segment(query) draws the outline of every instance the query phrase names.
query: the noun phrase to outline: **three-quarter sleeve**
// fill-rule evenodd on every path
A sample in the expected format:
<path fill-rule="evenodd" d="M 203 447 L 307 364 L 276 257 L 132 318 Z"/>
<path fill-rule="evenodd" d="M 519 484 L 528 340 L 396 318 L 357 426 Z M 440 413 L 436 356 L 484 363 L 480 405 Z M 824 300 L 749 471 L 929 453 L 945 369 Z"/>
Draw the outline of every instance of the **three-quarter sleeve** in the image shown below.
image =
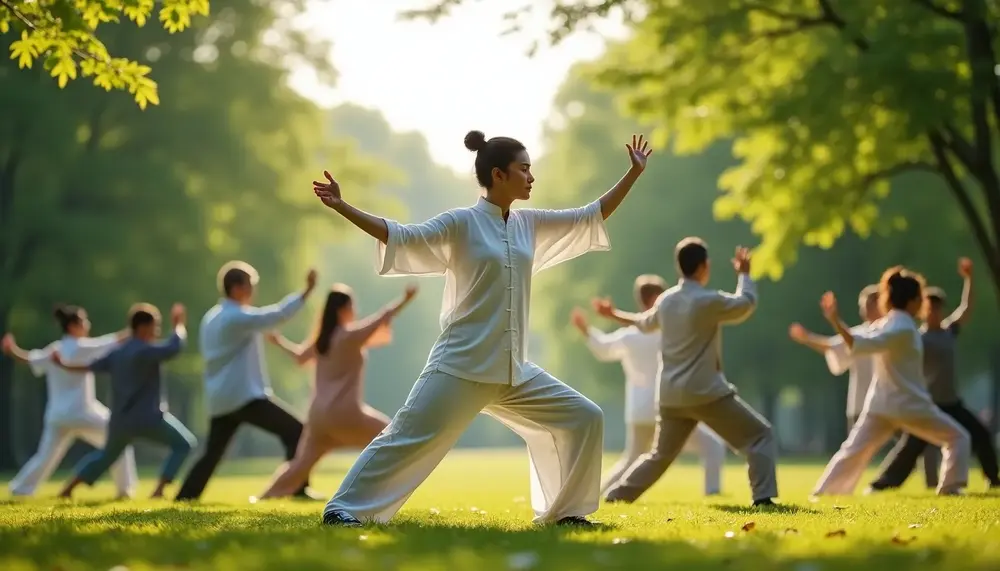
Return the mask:
<path fill-rule="evenodd" d="M 539 209 L 524 209 L 520 211 L 530 218 L 535 230 L 534 259 L 532 273 L 537 273 L 591 251 L 610 251 L 610 240 L 599 200 L 585 206 L 576 208 L 559 210 Z"/>
<path fill-rule="evenodd" d="M 827 349 L 824 353 L 826 363 L 831 374 L 838 376 L 843 374 L 850 369 L 853 363 L 852 355 L 851 351 L 839 336 L 835 338 L 831 338 Z"/>
<path fill-rule="evenodd" d="M 714 297 L 712 306 L 717 315 L 717 319 L 722 323 L 731 324 L 739 323 L 750 317 L 756 308 L 757 302 L 757 295 L 755 285 L 752 279 L 746 273 L 739 273 L 736 291 L 732 294 L 720 291 Z"/>
<path fill-rule="evenodd" d="M 393 220 L 386 219 L 388 234 L 387 242 L 376 241 L 376 270 L 379 276 L 430 276 L 443 275 L 450 266 L 453 244 L 458 220 L 455 214 L 450 211 L 438 215 L 422 223 L 412 224 L 401 224 Z"/>

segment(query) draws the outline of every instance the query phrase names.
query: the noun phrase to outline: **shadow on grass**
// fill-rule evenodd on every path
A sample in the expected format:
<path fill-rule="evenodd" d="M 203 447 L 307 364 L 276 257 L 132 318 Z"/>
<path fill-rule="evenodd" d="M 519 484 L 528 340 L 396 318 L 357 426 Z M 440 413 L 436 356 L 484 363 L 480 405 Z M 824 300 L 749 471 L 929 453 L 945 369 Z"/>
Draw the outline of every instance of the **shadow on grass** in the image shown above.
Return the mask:
<path fill-rule="evenodd" d="M 727 539 L 690 541 L 682 536 L 654 540 L 638 536 L 647 530 L 625 529 L 586 530 L 564 527 L 502 524 L 488 520 L 474 524 L 400 517 L 398 523 L 354 529 L 323 527 L 317 514 L 294 514 L 283 512 L 206 511 L 171 505 L 163 508 L 66 517 L 57 512 L 24 528 L 0 528 L 0 568 L 26 562 L 30 569 L 83 568 L 104 569 L 125 565 L 222 570 L 288 569 L 325 569 L 366 570 L 399 567 L 489 571 L 495 569 L 592 569 L 596 568 L 709 570 L 714 569 L 804 569 L 803 564 L 829 571 L 833 569 L 873 569 L 887 564 L 891 568 L 938 569 L 945 558 L 960 563 L 973 556 L 954 549 L 900 547 L 886 542 L 852 542 L 851 549 L 818 555 L 797 555 L 811 550 L 799 548 L 776 557 L 774 545 L 783 541 L 815 541 L 806 537 L 787 537 L 764 530 Z M 963 565 L 948 565 L 951 570 Z"/>

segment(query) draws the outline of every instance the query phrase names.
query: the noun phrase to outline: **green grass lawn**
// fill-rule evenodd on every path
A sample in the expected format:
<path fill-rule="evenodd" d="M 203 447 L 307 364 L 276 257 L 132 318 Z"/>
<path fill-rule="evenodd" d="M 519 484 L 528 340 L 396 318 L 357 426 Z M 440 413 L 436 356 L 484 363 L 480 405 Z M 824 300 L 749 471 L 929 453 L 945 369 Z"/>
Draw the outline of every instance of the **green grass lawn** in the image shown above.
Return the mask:
<path fill-rule="evenodd" d="M 471 570 L 675 569 L 679 571 L 708 569 L 821 571 L 878 569 L 1000 570 L 1000 496 L 978 494 L 985 482 L 975 473 L 968 497 L 939 498 L 922 489 L 915 476 L 904 490 L 880 496 L 828 499 L 812 504 L 806 498 L 823 465 L 789 462 L 778 469 L 784 510 L 768 514 L 751 511 L 744 468 L 733 459 L 725 471 L 725 496 L 708 499 L 701 496 L 701 468 L 691 463 L 676 464 L 650 493 L 632 506 L 603 506 L 593 517 L 613 527 L 609 530 L 587 531 L 532 526 L 528 495 L 527 457 L 523 451 L 454 451 L 413 496 L 391 525 L 361 529 L 331 529 L 320 526 L 321 503 L 294 501 L 248 503 L 247 498 L 260 492 L 275 462 L 245 462 L 228 466 L 210 485 L 203 504 L 192 508 L 163 501 L 108 502 L 114 490 L 106 480 L 92 489 L 83 489 L 74 503 L 50 500 L 61 482 L 50 483 L 35 500 L 3 500 L 0 504 L 0 570 L 11 571 L 186 569 L 227 571 L 332 569 Z M 333 492 L 354 457 L 331 456 L 313 482 L 315 489 Z M 147 477 L 141 492 L 148 495 L 152 482 Z"/>

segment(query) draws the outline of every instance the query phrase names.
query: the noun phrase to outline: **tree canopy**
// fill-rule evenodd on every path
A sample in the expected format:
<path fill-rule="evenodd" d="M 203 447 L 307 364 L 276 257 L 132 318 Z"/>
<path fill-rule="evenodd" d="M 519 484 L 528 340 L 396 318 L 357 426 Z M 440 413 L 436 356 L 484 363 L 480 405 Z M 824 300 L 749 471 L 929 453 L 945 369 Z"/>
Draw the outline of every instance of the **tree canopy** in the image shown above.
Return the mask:
<path fill-rule="evenodd" d="M 10 58 L 17 61 L 19 69 L 30 69 L 39 60 L 61 89 L 77 77 L 92 78 L 93 84 L 106 90 L 127 90 L 141 109 L 160 103 L 157 83 L 150 77 L 151 67 L 132 59 L 111 54 L 102 38 L 108 24 L 121 24 L 124 19 L 138 27 L 144 26 L 154 16 L 168 33 L 180 32 L 191 26 L 193 17 L 209 15 L 209 0 L 63 0 L 0 0 L 0 34 L 13 34 L 17 37 L 9 44 Z"/>
<path fill-rule="evenodd" d="M 830 246 L 849 228 L 861 236 L 904 223 L 883 208 L 891 178 L 908 171 L 929 171 L 944 180 L 947 194 L 925 195 L 900 187 L 910 200 L 938 200 L 947 195 L 960 206 L 1000 294 L 1000 187 L 994 146 L 1000 134 L 1000 41 L 995 28 L 1000 19 L 999 3 L 979 0 L 873 0 L 868 2 L 767 0 L 707 0 L 691 3 L 645 0 L 559 2 L 553 10 L 553 40 L 619 8 L 634 13 L 629 40 L 610 47 L 608 54 L 592 67 L 590 76 L 618 92 L 634 116 L 657 128 L 661 146 L 669 139 L 679 153 L 697 153 L 720 141 L 731 141 L 737 162 L 717 180 L 724 194 L 713 205 L 718 219 L 745 219 L 762 241 L 755 254 L 757 271 L 776 279 L 796 257 L 800 244 Z M 462 0 L 444 0 L 412 16 L 441 17 Z"/>

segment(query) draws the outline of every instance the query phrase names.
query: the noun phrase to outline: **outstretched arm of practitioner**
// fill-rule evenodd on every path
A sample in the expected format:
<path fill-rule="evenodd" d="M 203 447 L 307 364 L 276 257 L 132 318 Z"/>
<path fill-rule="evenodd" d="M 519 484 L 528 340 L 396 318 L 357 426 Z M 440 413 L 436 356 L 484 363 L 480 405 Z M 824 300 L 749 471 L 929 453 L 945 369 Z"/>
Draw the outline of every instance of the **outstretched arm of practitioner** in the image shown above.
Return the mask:
<path fill-rule="evenodd" d="M 300 366 L 305 365 L 314 359 L 316 355 L 315 343 L 304 344 L 297 344 L 291 341 L 276 331 L 271 331 L 266 334 L 267 340 L 279 348 L 287 354 Z"/>
<path fill-rule="evenodd" d="M 942 322 L 942 328 L 951 329 L 955 326 L 963 326 L 966 322 L 970 315 L 970 310 L 974 301 L 974 291 L 972 275 L 973 273 L 973 265 L 971 259 L 967 258 L 960 258 L 958 266 L 958 273 L 963 279 L 963 288 L 962 295 L 959 306 Z"/>
<path fill-rule="evenodd" d="M 304 287 L 301 291 L 288 295 L 279 303 L 261 307 L 241 306 L 238 312 L 235 312 L 229 325 L 235 330 L 243 334 L 252 334 L 272 329 L 293 316 L 304 306 L 305 300 L 314 290 L 317 280 L 317 273 L 315 269 L 310 269 L 307 273 Z"/>
<path fill-rule="evenodd" d="M 574 327 L 585 337 L 588 348 L 598 361 L 607 362 L 618 361 L 622 359 L 624 350 L 624 340 L 627 334 L 627 328 L 621 328 L 611 333 L 607 333 L 589 325 L 582 309 L 574 308 L 571 314 L 571 321 Z"/>
<path fill-rule="evenodd" d="M 833 343 L 829 337 L 823 336 L 808 330 L 799 323 L 793 323 L 789 328 L 789 336 L 792 340 L 817 352 L 823 354 L 831 348 Z"/>
<path fill-rule="evenodd" d="M 821 299 L 821 307 L 824 315 L 850 350 L 855 355 L 885 353 L 893 351 L 908 341 L 907 331 L 889 324 L 885 324 L 868 332 L 853 334 L 839 316 L 836 298 L 832 292 L 826 292 Z"/>
<path fill-rule="evenodd" d="M 30 364 L 32 360 L 30 352 L 19 347 L 16 342 L 14 335 L 9 332 L 2 337 L 2 349 L 3 353 L 22 363 Z M 53 351 L 49 348 L 34 351 L 47 351 L 50 356 Z"/>
<path fill-rule="evenodd" d="M 417 285 L 411 285 L 407 286 L 401 297 L 385 306 L 377 312 L 365 318 L 348 325 L 345 329 L 345 341 L 363 346 L 372 347 L 386 344 L 391 338 L 390 323 L 393 318 L 414 299 L 418 291 Z"/>
<path fill-rule="evenodd" d="M 182 351 L 187 337 L 186 322 L 186 309 L 181 303 L 175 303 L 171 310 L 172 333 L 167 339 L 152 342 L 142 349 L 140 355 L 144 358 L 152 361 L 161 362 L 174 358 Z"/>
<path fill-rule="evenodd" d="M 639 313 L 629 312 L 618 309 L 614 306 L 610 298 L 596 298 L 592 300 L 592 305 L 595 311 L 600 315 L 626 326 L 636 326 L 640 331 L 647 332 L 655 331 L 659 329 L 659 323 L 657 315 L 658 303 L 645 312 Z"/>
<path fill-rule="evenodd" d="M 714 298 L 712 305 L 719 323 L 734 324 L 744 321 L 754 312 L 757 302 L 757 296 L 755 284 L 750 277 L 751 261 L 751 254 L 748 248 L 740 246 L 736 248 L 732 264 L 738 275 L 737 287 L 735 293 L 730 293 L 719 291 Z"/>
<path fill-rule="evenodd" d="M 450 266 L 452 250 L 451 245 L 458 231 L 458 220 L 452 212 L 444 212 L 424 222 L 416 224 L 404 224 L 365 212 L 353 206 L 343 199 L 339 184 L 328 171 L 323 171 L 327 182 L 313 181 L 314 193 L 323 203 L 359 229 L 377 240 L 376 270 L 379 275 L 400 275 L 423 276 L 443 275 Z"/>

